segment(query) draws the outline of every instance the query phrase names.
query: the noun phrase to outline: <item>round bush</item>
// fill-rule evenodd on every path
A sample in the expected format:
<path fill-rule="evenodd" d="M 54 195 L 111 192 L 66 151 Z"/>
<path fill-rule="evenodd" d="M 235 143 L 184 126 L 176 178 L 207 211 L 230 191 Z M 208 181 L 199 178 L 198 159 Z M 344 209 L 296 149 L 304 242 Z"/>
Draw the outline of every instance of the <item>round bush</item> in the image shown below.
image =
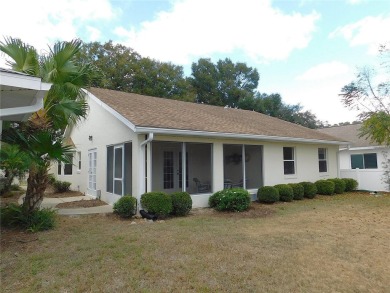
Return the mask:
<path fill-rule="evenodd" d="M 219 202 L 224 193 L 222 192 L 225 190 L 221 190 L 221 191 L 216 192 L 212 195 L 210 196 L 208 201 L 209 205 L 211 208 L 215 208 Z"/>
<path fill-rule="evenodd" d="M 315 184 L 311 182 L 300 182 L 299 184 L 303 186 L 304 190 L 304 197 L 307 198 L 311 199 L 314 198 L 317 193 L 317 188 Z"/>
<path fill-rule="evenodd" d="M 278 190 L 279 194 L 279 199 L 280 201 L 291 202 L 293 199 L 293 191 L 292 187 L 287 184 L 280 184 L 273 186 Z"/>
<path fill-rule="evenodd" d="M 114 204 L 113 209 L 114 213 L 118 214 L 121 217 L 125 218 L 129 218 L 135 215 L 136 211 L 137 199 L 129 195 L 127 195 L 122 197 Z"/>
<path fill-rule="evenodd" d="M 352 191 L 357 189 L 358 185 L 358 183 L 355 179 L 351 178 L 343 178 L 341 179 L 345 182 L 346 186 L 345 191 L 348 192 Z"/>
<path fill-rule="evenodd" d="M 54 188 L 56 193 L 60 193 L 67 192 L 71 189 L 70 188 L 71 183 L 66 181 L 60 181 L 58 180 L 54 182 L 53 185 Z"/>
<path fill-rule="evenodd" d="M 271 186 L 264 186 L 260 188 L 259 187 L 257 194 L 258 200 L 259 202 L 268 203 L 273 203 L 279 201 L 280 196 L 278 191 L 275 187 Z"/>
<path fill-rule="evenodd" d="M 304 196 L 304 188 L 301 184 L 297 183 L 289 183 L 291 184 L 287 184 L 293 189 L 293 199 L 296 200 L 302 200 Z"/>
<path fill-rule="evenodd" d="M 148 192 L 150 193 L 145 193 L 141 195 L 141 204 L 142 206 L 148 213 L 153 214 L 159 216 L 167 216 L 171 213 L 173 208 L 172 203 L 172 197 L 164 192 Z"/>
<path fill-rule="evenodd" d="M 184 216 L 188 214 L 192 208 L 192 200 L 190 194 L 186 192 L 177 192 L 171 194 L 172 200 L 172 205 L 173 209 L 172 210 L 172 214 L 178 216 Z"/>
<path fill-rule="evenodd" d="M 315 182 L 315 186 L 316 184 L 318 194 L 325 195 L 330 195 L 334 194 L 335 186 L 334 182 L 333 182 L 330 180 L 319 180 Z"/>
<path fill-rule="evenodd" d="M 336 194 L 340 194 L 344 193 L 346 187 L 346 183 L 341 179 L 337 178 L 333 178 L 328 180 L 331 181 L 335 184 L 335 188 L 334 191 Z"/>
<path fill-rule="evenodd" d="M 240 188 L 233 188 L 231 189 L 226 189 L 222 191 L 218 201 L 215 207 L 216 210 L 221 211 L 231 211 L 240 212 L 244 211 L 248 209 L 250 204 L 250 196 L 248 191 Z"/>

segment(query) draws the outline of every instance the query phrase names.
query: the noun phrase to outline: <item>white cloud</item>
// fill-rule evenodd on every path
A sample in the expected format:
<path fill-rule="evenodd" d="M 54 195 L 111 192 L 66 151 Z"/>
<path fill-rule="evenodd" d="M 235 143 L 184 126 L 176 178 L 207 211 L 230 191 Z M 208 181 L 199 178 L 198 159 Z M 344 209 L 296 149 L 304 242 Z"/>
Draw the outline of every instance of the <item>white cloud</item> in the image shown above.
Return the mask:
<path fill-rule="evenodd" d="M 379 44 L 382 44 L 388 41 L 388 37 L 390 34 L 390 15 L 381 15 L 376 17 L 370 16 L 366 17 L 357 22 L 346 25 L 338 28 L 332 32 L 329 36 L 331 38 L 340 37 L 340 36 L 347 40 L 352 47 L 357 46 L 368 46 L 368 53 L 373 54 L 377 54 Z"/>
<path fill-rule="evenodd" d="M 351 72 L 349 66 L 341 62 L 337 61 L 330 61 L 332 62 L 322 63 L 317 65 L 309 69 L 302 74 L 295 78 L 297 79 L 295 80 L 313 81 L 318 80 L 322 80 L 331 78 L 335 78 L 341 75 L 341 76 Z"/>
<path fill-rule="evenodd" d="M 174 2 L 172 10 L 160 12 L 154 20 L 142 22 L 140 29 L 117 27 L 114 32 L 122 38 L 121 42 L 133 48 L 144 56 L 149 56 L 164 61 L 170 61 L 181 64 L 187 64 L 195 57 L 205 57 L 215 53 L 229 53 L 235 51 L 240 51 L 257 61 L 283 60 L 287 58 L 293 50 L 304 48 L 308 45 L 315 30 L 315 24 L 320 16 L 315 12 L 305 15 L 298 13 L 287 14 L 271 6 L 271 0 L 213 1 L 186 0 Z"/>
<path fill-rule="evenodd" d="M 100 30 L 96 28 L 91 26 L 87 26 L 86 28 L 89 35 L 89 40 L 87 41 L 96 41 L 100 38 L 101 34 L 101 32 Z M 85 39 L 84 41 L 86 41 Z"/>
<path fill-rule="evenodd" d="M 350 4 L 354 5 L 362 3 L 364 0 L 347 0 L 347 3 Z"/>
<path fill-rule="evenodd" d="M 58 40 L 70 40 L 79 36 L 77 31 L 80 29 L 85 30 L 84 25 L 91 21 L 112 19 L 115 15 L 115 12 L 108 0 L 85 0 L 81 1 L 77 0 L 42 0 L 38 1 L 25 0 L 21 1 L 8 1 L 6 5 L 6 12 L 2 11 L 0 22 L 0 36 L 2 40 L 6 36 L 16 37 L 27 43 L 36 47 L 38 51 L 47 50 L 47 46 Z M 97 31 L 91 31 L 93 37 L 97 37 Z"/>
<path fill-rule="evenodd" d="M 281 85 L 280 91 L 284 100 L 288 103 L 293 104 L 299 103 L 304 106 L 304 110 L 309 110 L 313 113 L 322 121 L 327 121 L 332 124 L 341 122 L 357 120 L 357 112 L 345 108 L 342 102 L 340 94 L 342 87 L 354 80 L 355 76 L 354 70 L 344 63 L 337 61 L 332 61 L 325 63 L 319 64 L 307 70 L 295 78 L 293 83 L 286 85 Z"/>

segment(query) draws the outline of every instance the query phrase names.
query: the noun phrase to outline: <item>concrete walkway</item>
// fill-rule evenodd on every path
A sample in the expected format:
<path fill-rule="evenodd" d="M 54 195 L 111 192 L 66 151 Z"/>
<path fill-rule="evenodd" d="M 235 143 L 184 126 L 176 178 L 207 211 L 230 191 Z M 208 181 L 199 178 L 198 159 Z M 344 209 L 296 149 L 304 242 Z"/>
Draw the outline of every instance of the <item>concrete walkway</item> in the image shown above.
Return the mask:
<path fill-rule="evenodd" d="M 59 198 L 44 198 L 41 204 L 41 208 L 52 208 L 57 210 L 58 214 L 63 215 L 76 215 L 93 214 L 108 213 L 112 213 L 113 209 L 112 205 L 108 205 L 94 207 L 82 208 L 56 208 L 57 205 L 61 203 L 76 201 L 83 200 L 90 200 L 95 199 L 91 197 L 86 195 L 86 196 L 69 197 Z M 21 196 L 18 201 L 22 205 L 24 196 Z"/>

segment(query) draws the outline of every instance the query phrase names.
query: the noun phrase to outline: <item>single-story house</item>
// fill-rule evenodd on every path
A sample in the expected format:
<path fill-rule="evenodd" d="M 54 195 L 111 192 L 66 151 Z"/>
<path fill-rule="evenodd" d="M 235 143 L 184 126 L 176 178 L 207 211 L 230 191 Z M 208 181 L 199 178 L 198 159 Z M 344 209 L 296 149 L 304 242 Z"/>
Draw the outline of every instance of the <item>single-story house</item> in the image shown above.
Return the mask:
<path fill-rule="evenodd" d="M 353 124 L 342 126 L 325 128 L 318 130 L 323 133 L 331 135 L 350 142 L 348 146 L 341 146 L 340 151 L 340 158 L 339 162 L 340 166 L 340 176 L 346 178 L 353 178 L 357 180 L 359 184 L 359 189 L 375 191 L 389 191 L 389 185 L 384 183 L 385 170 L 384 165 L 387 160 L 390 159 L 390 148 L 385 146 L 373 143 L 366 137 L 359 137 L 359 129 L 361 128 L 361 124 Z"/>
<path fill-rule="evenodd" d="M 333 178 L 339 176 L 339 161 L 338 156 L 339 146 L 345 142 L 329 135 L 256 112 L 180 101 L 96 88 L 91 88 L 87 93 L 87 98 L 90 108 L 88 118 L 65 132 L 65 139 L 76 148 L 72 164 L 60 164 L 54 168 L 57 179 L 72 182 L 71 188 L 101 199 L 109 203 L 114 203 L 122 196 L 128 194 L 138 198 L 145 192 L 156 191 L 172 192 L 183 191 L 190 193 L 193 201 L 193 207 L 206 207 L 211 194 L 224 188 L 239 187 L 247 189 L 255 198 L 257 190 L 260 186 L 307 181 L 315 181 L 322 178 Z"/>

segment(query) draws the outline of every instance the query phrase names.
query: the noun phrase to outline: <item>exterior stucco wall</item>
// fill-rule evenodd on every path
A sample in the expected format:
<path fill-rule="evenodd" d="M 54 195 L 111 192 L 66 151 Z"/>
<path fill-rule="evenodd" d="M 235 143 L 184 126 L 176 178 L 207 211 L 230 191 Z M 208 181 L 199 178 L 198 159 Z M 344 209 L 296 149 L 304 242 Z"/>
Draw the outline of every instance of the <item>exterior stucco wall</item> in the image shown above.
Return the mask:
<path fill-rule="evenodd" d="M 390 152 L 389 148 L 381 147 L 371 147 L 373 148 L 351 149 L 345 149 L 340 151 L 340 171 L 341 177 L 346 178 L 352 178 L 358 181 L 359 184 L 358 189 L 377 191 L 390 191 L 388 186 L 383 181 L 384 171 L 383 165 L 386 159 L 385 154 L 390 158 Z M 351 169 L 351 155 L 356 154 L 366 154 L 369 153 L 377 153 L 377 169 Z"/>
<path fill-rule="evenodd" d="M 128 142 L 138 143 L 138 136 L 133 133 L 130 129 L 106 110 L 102 106 L 98 100 L 88 97 L 89 111 L 87 118 L 79 123 L 71 129 L 71 138 L 75 146 L 76 151 L 81 153 L 81 170 L 78 171 L 77 161 L 77 154 L 75 154 L 72 175 L 57 175 L 57 164 L 53 164 L 52 171 L 58 180 L 67 181 L 72 183 L 71 190 L 78 190 L 87 194 L 88 180 L 88 151 L 95 149 L 97 152 L 96 189 L 101 191 L 101 199 L 110 203 L 114 202 L 120 197 L 106 192 L 107 146 L 117 144 Z M 133 189 L 137 187 L 137 180 L 134 180 L 136 176 L 137 172 L 133 172 L 133 182 L 132 181 Z M 136 159 L 133 152 L 133 164 L 138 161 L 138 151 Z M 92 136 L 92 140 L 89 140 L 89 136 Z"/>

